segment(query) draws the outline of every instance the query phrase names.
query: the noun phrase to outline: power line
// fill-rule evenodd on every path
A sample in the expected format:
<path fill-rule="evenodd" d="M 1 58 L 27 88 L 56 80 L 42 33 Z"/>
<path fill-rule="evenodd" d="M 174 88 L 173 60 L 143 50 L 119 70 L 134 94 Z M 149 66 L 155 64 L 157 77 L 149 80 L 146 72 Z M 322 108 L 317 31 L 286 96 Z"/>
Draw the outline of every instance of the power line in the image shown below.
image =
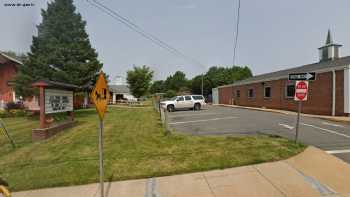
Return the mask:
<path fill-rule="evenodd" d="M 166 43 L 155 36 L 145 31 L 140 27 L 134 23 L 129 19 L 128 19 L 117 12 L 116 11 L 109 8 L 96 0 L 89 1 L 91 0 L 85 0 L 89 3 L 103 12 L 109 15 L 113 18 L 117 20 L 142 36 L 157 45 L 164 49 L 168 50 L 172 54 L 180 56 L 190 62 L 198 65 L 206 69 L 206 66 L 205 66 L 201 63 L 193 58 L 186 55 L 182 52 Z M 201 79 L 202 83 L 201 92 L 203 96 L 203 89 L 204 84 L 203 79 L 204 81 L 203 73 Z"/>
<path fill-rule="evenodd" d="M 175 48 L 151 34 L 145 31 L 139 26 L 133 22 L 129 19 L 123 16 L 114 10 L 113 10 L 101 3 L 96 0 L 87 0 L 88 3 L 99 9 L 103 12 L 109 15 L 115 19 L 122 23 L 145 38 L 164 49 L 168 50 L 172 54 L 180 56 L 190 62 L 201 66 L 205 68 L 205 66 L 197 60 L 184 54 L 184 53 Z"/>
<path fill-rule="evenodd" d="M 237 18 L 236 24 L 236 28 L 235 39 L 234 44 L 233 59 L 233 65 L 235 65 L 236 55 L 237 46 L 238 40 L 239 31 L 240 15 L 241 0 L 238 0 Z"/>

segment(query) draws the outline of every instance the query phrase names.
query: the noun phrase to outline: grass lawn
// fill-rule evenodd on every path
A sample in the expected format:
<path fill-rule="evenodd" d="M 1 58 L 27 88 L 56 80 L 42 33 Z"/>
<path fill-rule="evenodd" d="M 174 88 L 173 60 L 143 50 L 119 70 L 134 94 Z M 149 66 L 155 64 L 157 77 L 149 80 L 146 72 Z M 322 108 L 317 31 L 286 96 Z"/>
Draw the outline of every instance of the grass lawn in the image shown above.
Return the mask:
<path fill-rule="evenodd" d="M 304 146 L 295 144 L 285 139 L 262 136 L 258 137 L 209 137 L 174 134 L 166 136 L 160 123 L 158 114 L 151 108 L 125 108 L 111 107 L 105 117 L 104 147 L 105 161 L 105 181 L 111 181 L 151 177 L 232 167 L 284 159 L 296 154 L 303 150 Z M 8 118 L 4 119 L 14 139 L 18 144 L 18 148 L 13 150 L 4 135 L 0 135 L 0 177 L 4 179 L 10 184 L 10 188 L 15 191 L 49 187 L 82 184 L 98 182 L 98 118 L 94 109 L 76 111 L 78 125 L 61 133 L 46 141 L 34 143 L 31 142 L 31 129 L 38 126 L 39 121 L 25 118 Z"/>

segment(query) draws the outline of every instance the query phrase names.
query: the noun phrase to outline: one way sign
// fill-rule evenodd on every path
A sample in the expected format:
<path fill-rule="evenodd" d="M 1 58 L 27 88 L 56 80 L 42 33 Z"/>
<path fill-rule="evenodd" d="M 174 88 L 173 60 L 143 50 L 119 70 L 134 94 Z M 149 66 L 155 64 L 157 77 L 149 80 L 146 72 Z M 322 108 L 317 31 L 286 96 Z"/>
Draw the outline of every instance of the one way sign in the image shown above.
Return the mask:
<path fill-rule="evenodd" d="M 316 80 L 316 73 L 314 72 L 309 72 L 305 73 L 293 73 L 289 74 L 289 80 L 292 81 L 303 80 L 312 81 Z"/>

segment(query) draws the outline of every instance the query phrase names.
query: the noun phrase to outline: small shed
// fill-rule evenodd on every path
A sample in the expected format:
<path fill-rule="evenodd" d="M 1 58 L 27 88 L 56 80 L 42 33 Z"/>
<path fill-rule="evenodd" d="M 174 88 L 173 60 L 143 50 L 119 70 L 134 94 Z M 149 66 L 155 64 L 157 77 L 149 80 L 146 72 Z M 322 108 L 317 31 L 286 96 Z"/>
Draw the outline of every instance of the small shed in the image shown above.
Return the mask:
<path fill-rule="evenodd" d="M 137 101 L 137 98 L 136 98 L 132 95 L 130 90 L 128 86 L 126 85 L 109 85 L 109 90 L 111 93 L 112 103 L 115 104 L 119 101 Z"/>

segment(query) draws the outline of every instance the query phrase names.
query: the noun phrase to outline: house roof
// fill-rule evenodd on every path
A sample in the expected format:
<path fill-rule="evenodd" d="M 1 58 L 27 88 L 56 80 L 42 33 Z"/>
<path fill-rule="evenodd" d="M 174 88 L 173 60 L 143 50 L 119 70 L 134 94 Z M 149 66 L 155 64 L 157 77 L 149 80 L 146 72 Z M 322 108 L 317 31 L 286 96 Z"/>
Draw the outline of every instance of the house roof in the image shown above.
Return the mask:
<path fill-rule="evenodd" d="M 259 75 L 243 80 L 235 82 L 235 83 L 229 85 L 219 86 L 220 87 L 225 87 L 242 85 L 260 82 L 275 80 L 286 78 L 288 78 L 289 73 L 293 73 L 314 72 L 322 72 L 329 71 L 333 69 L 343 69 L 345 65 L 346 66 L 350 65 L 350 56 L 346 56 L 346 57 L 339 58 L 334 60 L 327 61 L 323 61 L 311 64 L 301 66 L 283 70 L 278 71 Z"/>
<path fill-rule="evenodd" d="M 20 65 L 22 65 L 24 64 L 20 61 L 12 57 L 11 57 L 0 51 L 0 63 L 5 63 L 6 61 L 6 60 L 14 62 Z"/>
<path fill-rule="evenodd" d="M 130 90 L 128 86 L 126 85 L 109 85 L 109 90 L 114 93 L 121 94 L 130 94 Z"/>
<path fill-rule="evenodd" d="M 73 84 L 70 84 L 61 82 L 46 80 L 41 80 L 32 84 L 33 87 L 38 87 L 55 88 L 69 90 L 76 90 L 80 89 L 80 87 Z"/>

